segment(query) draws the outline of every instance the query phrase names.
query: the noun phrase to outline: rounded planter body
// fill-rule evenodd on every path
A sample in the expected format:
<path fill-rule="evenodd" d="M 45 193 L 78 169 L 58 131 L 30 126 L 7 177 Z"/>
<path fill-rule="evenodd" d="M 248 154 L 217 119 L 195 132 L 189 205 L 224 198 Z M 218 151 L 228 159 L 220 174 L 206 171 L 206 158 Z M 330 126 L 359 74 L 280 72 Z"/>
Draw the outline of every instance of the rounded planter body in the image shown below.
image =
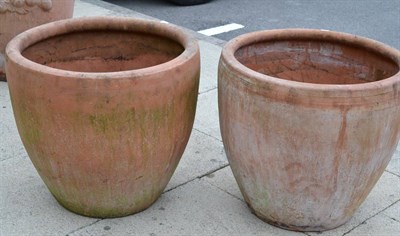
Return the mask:
<path fill-rule="evenodd" d="M 16 35 L 30 28 L 46 23 L 67 18 L 71 18 L 73 14 L 74 4 L 74 0 L 0 0 L 0 25 L 1 29 L 0 40 L 0 80 L 6 80 L 5 75 L 4 56 L 7 43 Z"/>
<path fill-rule="evenodd" d="M 196 40 L 174 27 L 156 22 L 125 18 L 113 18 L 101 17 L 58 21 L 34 28 L 19 35 L 10 42 L 6 50 L 7 74 L 11 99 L 19 133 L 30 158 L 44 182 L 60 204 L 70 210 L 83 215 L 98 217 L 118 217 L 138 212 L 148 207 L 158 198 L 169 181 L 183 153 L 192 129 L 196 107 L 200 68 L 199 50 Z"/>
<path fill-rule="evenodd" d="M 223 50 L 219 67 L 219 104 L 221 131 L 226 152 L 234 175 L 246 202 L 258 217 L 279 227 L 301 231 L 320 231 L 334 228 L 345 223 L 362 203 L 385 169 L 395 150 L 400 137 L 400 78 L 399 69 L 400 59 L 398 51 L 374 41 L 346 34 L 316 30 L 287 29 L 257 32 L 241 36 L 229 42 Z"/>

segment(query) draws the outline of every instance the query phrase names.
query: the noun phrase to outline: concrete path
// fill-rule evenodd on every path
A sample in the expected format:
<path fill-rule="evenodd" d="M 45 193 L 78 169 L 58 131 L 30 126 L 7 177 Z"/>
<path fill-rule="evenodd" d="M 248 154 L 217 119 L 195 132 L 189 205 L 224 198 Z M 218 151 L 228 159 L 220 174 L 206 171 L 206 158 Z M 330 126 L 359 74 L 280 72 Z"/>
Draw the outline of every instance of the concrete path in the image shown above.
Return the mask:
<path fill-rule="evenodd" d="M 18 135 L 12 111 L 7 83 L 0 81 L 0 235 L 146 235 L 150 236 L 161 235 L 315 235 L 318 233 L 302 233 L 283 230 L 265 223 L 254 216 L 244 202 L 228 165 L 219 133 L 217 99 L 217 65 L 223 41 L 199 35 L 191 31 L 199 37 L 202 56 L 202 71 L 199 97 L 195 124 L 190 140 L 183 157 L 171 181 L 158 201 L 147 210 L 131 216 L 113 219 L 99 219 L 83 217 L 70 212 L 59 205 L 49 192 L 35 170 L 26 153 Z M 317 235 L 400 235 L 400 145 L 387 169 L 364 203 L 348 223 L 334 230 L 324 232 Z M 129 16 L 146 18 L 150 17 L 96 0 L 76 0 L 75 17 L 98 15 Z"/>

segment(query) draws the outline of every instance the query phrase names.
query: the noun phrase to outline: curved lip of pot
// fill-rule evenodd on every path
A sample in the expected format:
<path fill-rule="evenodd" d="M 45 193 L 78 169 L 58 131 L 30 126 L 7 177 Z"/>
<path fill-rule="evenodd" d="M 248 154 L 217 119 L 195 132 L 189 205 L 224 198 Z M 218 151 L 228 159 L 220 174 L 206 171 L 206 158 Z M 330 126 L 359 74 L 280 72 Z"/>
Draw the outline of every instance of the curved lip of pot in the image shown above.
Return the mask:
<path fill-rule="evenodd" d="M 141 77 L 162 73 L 183 64 L 187 61 L 195 57 L 199 50 L 197 42 L 195 38 L 176 26 L 153 20 L 149 20 L 127 17 L 120 17 L 98 16 L 96 17 L 86 17 L 62 20 L 49 23 L 30 29 L 18 35 L 7 44 L 6 51 L 6 61 L 10 60 L 23 67 L 32 71 L 38 71 L 43 74 L 79 79 L 118 79 Z M 147 33 L 166 38 L 176 42 L 183 47 L 183 52 L 173 59 L 163 63 L 153 66 L 130 70 L 107 72 L 84 72 L 59 69 L 40 64 L 28 59 L 21 54 L 27 48 L 39 42 L 56 36 L 93 30 L 104 30 Z"/>
<path fill-rule="evenodd" d="M 399 84 L 400 86 L 400 51 L 374 40 L 354 35 L 327 30 L 294 28 L 295 29 L 281 29 L 258 31 L 241 35 L 229 41 L 224 47 L 222 51 L 221 58 L 230 69 L 241 74 L 238 78 L 250 86 L 255 85 L 259 88 L 266 88 L 270 89 L 272 85 L 276 89 L 281 89 L 288 91 L 294 89 L 299 92 L 309 93 L 309 95 L 317 97 L 349 97 L 349 91 L 353 97 L 376 96 L 389 93 L 393 93 L 393 88 Z M 395 74 L 382 80 L 357 84 L 322 84 L 292 81 L 270 76 L 253 70 L 247 67 L 237 60 L 234 54 L 242 47 L 266 41 L 286 41 L 291 39 L 316 40 L 352 46 L 371 51 L 389 59 L 397 65 L 399 71 Z"/>

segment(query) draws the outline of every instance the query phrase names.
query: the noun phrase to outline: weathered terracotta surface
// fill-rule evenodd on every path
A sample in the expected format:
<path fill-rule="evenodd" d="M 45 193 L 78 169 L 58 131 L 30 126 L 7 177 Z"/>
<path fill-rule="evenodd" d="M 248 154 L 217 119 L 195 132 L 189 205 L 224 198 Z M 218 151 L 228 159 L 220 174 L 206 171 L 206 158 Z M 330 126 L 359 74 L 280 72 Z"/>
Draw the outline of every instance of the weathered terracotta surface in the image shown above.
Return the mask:
<path fill-rule="evenodd" d="M 348 220 L 364 200 L 383 172 L 394 152 L 400 137 L 400 52 L 374 41 L 351 35 L 317 30 L 289 29 L 257 32 L 241 36 L 229 42 L 223 50 L 219 67 L 219 106 L 222 137 L 230 164 L 245 200 L 256 215 L 267 222 L 287 229 L 303 231 L 320 231 L 335 228 Z"/>
<path fill-rule="evenodd" d="M 74 0 L 0 0 L 0 74 L 0 80 L 6 80 L 5 76 L 4 57 L 6 44 L 16 35 L 30 28 L 49 22 L 73 17 L 72 16 L 74 7 Z"/>
<path fill-rule="evenodd" d="M 97 217 L 114 217 L 127 215 L 143 210 L 151 205 L 160 195 L 170 179 L 182 155 L 190 135 L 195 115 L 200 69 L 199 49 L 196 40 L 174 27 L 160 23 L 129 18 L 83 18 L 50 23 L 24 32 L 12 40 L 6 50 L 8 81 L 15 118 L 20 135 L 31 160 L 50 191 L 63 206 L 79 214 Z"/>

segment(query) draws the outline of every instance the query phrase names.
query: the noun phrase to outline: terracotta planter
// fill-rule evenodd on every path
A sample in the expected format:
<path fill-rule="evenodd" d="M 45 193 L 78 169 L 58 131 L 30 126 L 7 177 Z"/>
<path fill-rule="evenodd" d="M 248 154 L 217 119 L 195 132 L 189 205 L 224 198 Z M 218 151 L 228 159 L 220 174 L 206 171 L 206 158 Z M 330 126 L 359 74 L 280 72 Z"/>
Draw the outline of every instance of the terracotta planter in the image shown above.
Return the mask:
<path fill-rule="evenodd" d="M 289 29 L 257 32 L 241 36 L 229 42 L 222 51 L 219 70 L 219 101 L 221 132 L 226 151 L 231 167 L 245 200 L 257 216 L 269 223 L 292 230 L 305 231 L 320 231 L 334 228 L 346 222 L 365 199 L 383 172 L 394 152 L 400 137 L 400 52 L 374 41 L 347 34 L 315 30 Z"/>
<path fill-rule="evenodd" d="M 183 153 L 192 129 L 195 113 L 199 80 L 199 50 L 196 40 L 175 27 L 161 23 L 128 18 L 113 18 L 102 17 L 66 20 L 50 23 L 27 31 L 14 38 L 6 48 L 7 75 L 14 113 L 19 133 L 31 160 L 50 191 L 62 206 L 79 214 L 97 217 L 118 217 L 141 211 L 148 207 L 158 198 L 169 181 Z"/>
<path fill-rule="evenodd" d="M 5 47 L 12 38 L 18 34 L 30 28 L 49 22 L 68 18 L 72 17 L 74 6 L 74 0 L 0 0 L 0 26 L 1 30 L 0 37 L 0 80 L 5 81 L 4 60 Z"/>

